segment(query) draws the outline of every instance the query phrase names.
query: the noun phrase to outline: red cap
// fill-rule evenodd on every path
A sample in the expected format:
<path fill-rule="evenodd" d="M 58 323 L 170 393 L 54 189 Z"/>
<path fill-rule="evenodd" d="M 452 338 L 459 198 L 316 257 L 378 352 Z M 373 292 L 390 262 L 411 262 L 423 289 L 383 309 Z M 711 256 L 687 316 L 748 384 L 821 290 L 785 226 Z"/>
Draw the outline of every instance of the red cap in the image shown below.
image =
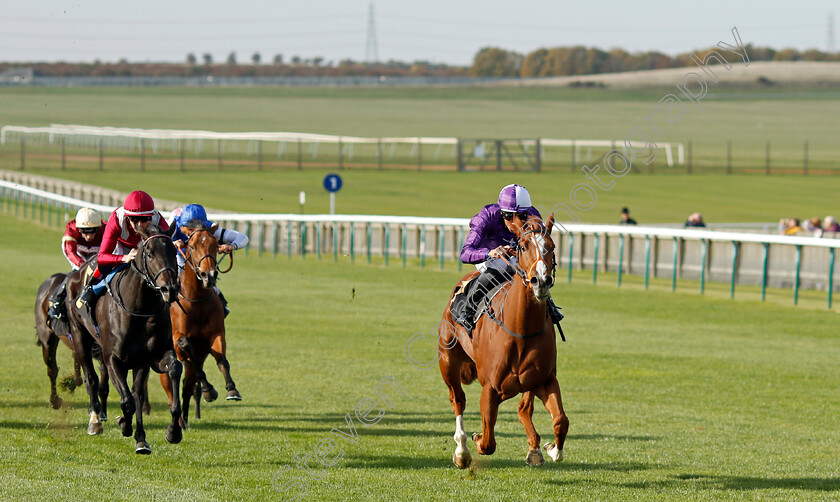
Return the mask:
<path fill-rule="evenodd" d="M 146 193 L 142 191 L 134 191 L 127 196 L 124 203 L 125 214 L 129 216 L 146 216 L 153 215 L 155 211 L 154 202 L 152 198 Z"/>

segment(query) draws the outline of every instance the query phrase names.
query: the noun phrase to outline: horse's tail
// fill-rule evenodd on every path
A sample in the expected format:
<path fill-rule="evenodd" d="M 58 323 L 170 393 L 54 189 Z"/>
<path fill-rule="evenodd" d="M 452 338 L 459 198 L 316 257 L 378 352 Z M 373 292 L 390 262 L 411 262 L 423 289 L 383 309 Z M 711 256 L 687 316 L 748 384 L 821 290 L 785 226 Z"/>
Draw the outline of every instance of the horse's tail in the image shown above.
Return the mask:
<path fill-rule="evenodd" d="M 461 367 L 460 375 L 461 383 L 465 385 L 471 384 L 477 377 L 477 371 L 475 363 L 471 360 L 467 361 L 469 362 L 464 362 Z"/>

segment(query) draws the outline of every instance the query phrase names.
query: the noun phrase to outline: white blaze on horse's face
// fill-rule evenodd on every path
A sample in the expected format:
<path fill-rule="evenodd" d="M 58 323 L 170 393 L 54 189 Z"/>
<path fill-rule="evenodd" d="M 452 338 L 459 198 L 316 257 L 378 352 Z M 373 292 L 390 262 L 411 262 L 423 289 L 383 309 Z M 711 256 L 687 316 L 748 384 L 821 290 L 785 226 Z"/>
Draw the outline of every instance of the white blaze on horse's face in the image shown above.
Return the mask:
<path fill-rule="evenodd" d="M 536 283 L 533 288 L 537 300 L 542 301 L 546 300 L 548 296 L 548 291 L 551 284 L 550 271 L 546 262 L 547 248 L 545 236 L 540 233 L 532 235 L 532 240 L 536 248 L 539 259 L 536 263 L 534 269 L 534 273 L 532 277 L 536 279 Z"/>

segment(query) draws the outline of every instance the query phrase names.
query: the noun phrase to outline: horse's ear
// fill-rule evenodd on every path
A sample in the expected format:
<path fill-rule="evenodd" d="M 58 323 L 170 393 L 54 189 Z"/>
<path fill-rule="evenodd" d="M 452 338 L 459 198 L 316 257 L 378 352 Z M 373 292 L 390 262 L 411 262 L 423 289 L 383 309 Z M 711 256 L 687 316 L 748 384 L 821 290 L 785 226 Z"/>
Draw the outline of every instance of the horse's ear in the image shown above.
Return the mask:
<path fill-rule="evenodd" d="M 554 219 L 554 215 L 555 214 L 551 213 L 548 218 L 545 225 L 546 229 L 546 233 L 549 235 L 551 234 L 555 220 Z"/>
<path fill-rule="evenodd" d="M 217 230 L 219 225 L 217 224 L 219 223 L 214 223 L 209 229 L 211 233 L 215 233 Z"/>

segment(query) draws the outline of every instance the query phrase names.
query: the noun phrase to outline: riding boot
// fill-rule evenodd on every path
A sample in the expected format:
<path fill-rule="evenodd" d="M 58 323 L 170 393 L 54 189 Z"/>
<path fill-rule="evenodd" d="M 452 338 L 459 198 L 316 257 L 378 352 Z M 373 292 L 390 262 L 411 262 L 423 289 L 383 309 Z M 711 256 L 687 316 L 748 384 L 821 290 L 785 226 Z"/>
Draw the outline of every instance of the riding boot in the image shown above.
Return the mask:
<path fill-rule="evenodd" d="M 494 269 L 487 269 L 476 278 L 464 307 L 462 316 L 455 321 L 465 327 L 469 334 L 475 327 L 475 315 L 478 307 L 485 298 L 486 294 L 497 285 L 509 279 L 505 274 Z"/>
<path fill-rule="evenodd" d="M 230 310 L 228 307 L 228 303 L 221 291 L 219 289 L 218 294 L 219 297 L 222 302 L 224 310 L 224 317 L 226 318 L 230 312 Z"/>
<path fill-rule="evenodd" d="M 57 320 L 61 319 L 64 314 L 64 302 L 66 298 L 66 287 L 67 277 L 66 277 L 53 292 L 50 296 L 48 300 L 49 309 L 47 313 L 49 318 Z"/>
<path fill-rule="evenodd" d="M 94 310 L 98 299 L 98 295 L 93 288 L 93 284 L 96 280 L 92 274 L 88 279 L 88 280 L 83 290 L 75 301 L 76 309 L 90 320 L 93 326 L 97 325 L 94 314 Z"/>

